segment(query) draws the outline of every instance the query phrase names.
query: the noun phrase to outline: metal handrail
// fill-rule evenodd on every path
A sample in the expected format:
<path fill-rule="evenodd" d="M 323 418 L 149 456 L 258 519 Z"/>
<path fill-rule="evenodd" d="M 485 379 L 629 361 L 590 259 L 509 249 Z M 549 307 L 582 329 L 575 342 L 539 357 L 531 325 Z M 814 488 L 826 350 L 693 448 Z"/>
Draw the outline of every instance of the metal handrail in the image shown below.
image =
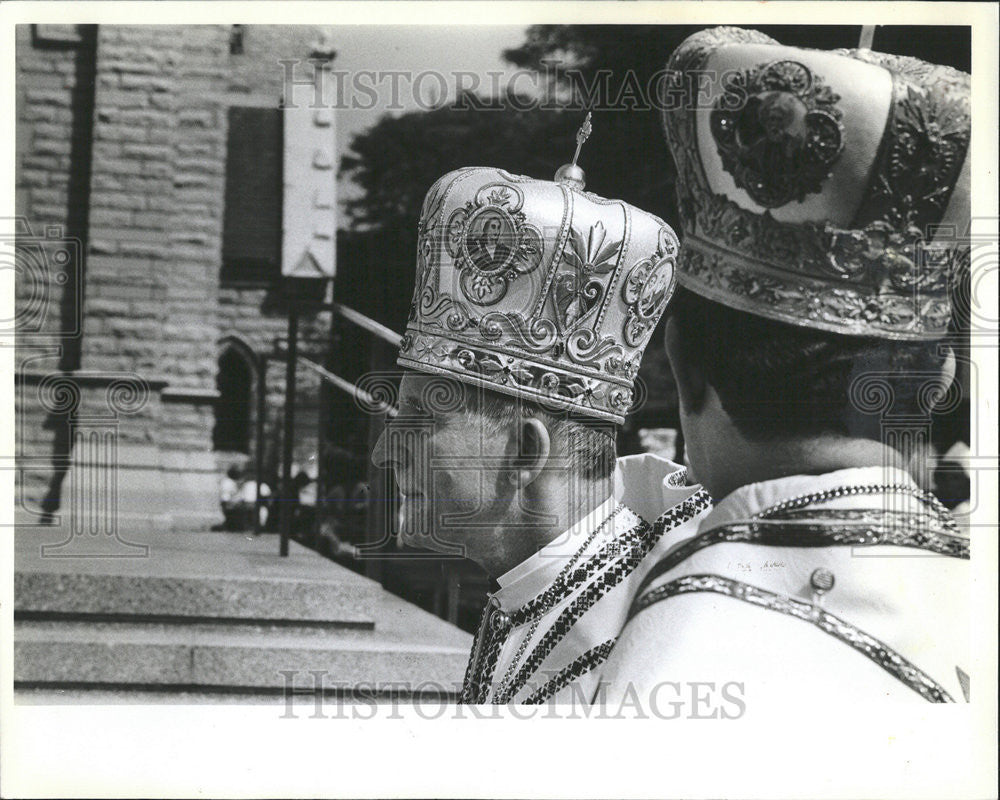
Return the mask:
<path fill-rule="evenodd" d="M 385 341 L 395 347 L 399 347 L 402 336 L 386 326 L 345 305 L 338 303 L 332 303 L 332 310 L 339 315 Z"/>
<path fill-rule="evenodd" d="M 384 411 L 391 417 L 395 417 L 398 412 L 394 406 L 384 401 L 376 399 L 370 393 L 347 380 L 326 369 L 307 358 L 299 356 L 299 361 L 314 372 L 340 390 L 352 395 L 378 412 Z"/>
<path fill-rule="evenodd" d="M 313 361 L 298 354 L 299 307 L 293 302 L 289 310 L 288 329 L 285 354 L 275 353 L 270 357 L 279 360 L 284 356 L 286 369 L 285 386 L 285 401 L 282 446 L 282 470 L 281 483 L 283 492 L 289 492 L 291 485 L 290 466 L 294 425 L 295 383 L 296 361 L 301 360 L 307 368 L 335 387 L 359 400 L 378 412 L 385 411 L 390 418 L 396 415 L 397 409 L 390 403 L 376 398 L 367 391 L 344 379 Z M 312 311 L 328 310 L 365 330 L 395 347 L 399 346 L 401 337 L 389 328 L 342 304 L 331 302 L 309 306 Z M 288 506 L 284 506 L 280 523 L 280 555 L 288 556 L 288 543 L 292 520 Z M 258 504 L 260 499 L 261 468 L 258 464 Z M 258 439 L 262 436 L 262 415 L 258 417 Z"/>

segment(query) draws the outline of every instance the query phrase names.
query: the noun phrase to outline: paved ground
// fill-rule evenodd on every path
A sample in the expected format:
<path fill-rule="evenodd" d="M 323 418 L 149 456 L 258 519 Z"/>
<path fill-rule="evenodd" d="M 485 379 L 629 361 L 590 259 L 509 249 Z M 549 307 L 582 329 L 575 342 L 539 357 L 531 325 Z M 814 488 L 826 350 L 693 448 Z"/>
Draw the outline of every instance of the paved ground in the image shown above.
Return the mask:
<path fill-rule="evenodd" d="M 105 536 L 88 549 L 84 545 L 95 540 L 81 535 L 82 545 L 73 540 L 61 545 L 64 534 L 40 528 L 18 528 L 15 540 L 15 568 L 19 571 L 28 570 L 60 573 L 205 577 L 225 578 L 233 576 L 327 580 L 330 576 L 330 561 L 293 541 L 289 543 L 289 556 L 278 557 L 279 542 L 277 535 L 267 534 L 256 537 L 244 533 L 210 532 L 129 533 L 124 546 Z M 127 546 L 131 544 L 146 548 L 146 554 Z M 366 580 L 351 573 L 360 583 Z M 98 555 L 85 555 L 89 551 Z"/>
<path fill-rule="evenodd" d="M 363 683 L 401 681 L 414 686 L 425 680 L 451 684 L 460 680 L 472 638 L 456 627 L 387 592 L 376 583 L 292 542 L 289 557 L 279 557 L 277 536 L 254 537 L 235 533 L 157 533 L 129 538 L 149 551 L 142 557 L 65 557 L 66 548 L 42 549 L 59 542 L 59 534 L 28 530 L 15 535 L 15 680 L 19 685 L 19 702 L 65 702 L 79 693 L 104 692 L 125 700 L 131 691 L 171 691 L 180 702 L 215 702 L 214 690 L 273 691 L 281 687 L 280 670 L 328 670 L 332 687 L 349 692 Z"/>
<path fill-rule="evenodd" d="M 292 542 L 288 557 L 279 557 L 277 536 L 255 537 L 237 533 L 155 533 L 131 539 L 145 549 L 142 557 L 103 556 L 67 556 L 68 547 L 52 547 L 50 534 L 19 530 L 15 537 L 15 576 L 16 610 L 37 616 L 44 613 L 141 616 L 145 618 L 224 619 L 295 622 L 373 624 L 372 608 L 382 591 L 379 585 Z"/>

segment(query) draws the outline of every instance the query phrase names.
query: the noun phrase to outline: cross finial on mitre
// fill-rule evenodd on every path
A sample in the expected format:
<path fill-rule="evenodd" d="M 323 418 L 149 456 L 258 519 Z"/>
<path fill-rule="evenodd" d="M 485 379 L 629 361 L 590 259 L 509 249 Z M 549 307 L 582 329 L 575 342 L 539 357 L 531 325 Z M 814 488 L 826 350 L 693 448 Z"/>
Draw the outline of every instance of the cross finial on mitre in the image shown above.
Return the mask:
<path fill-rule="evenodd" d="M 571 163 L 560 167 L 555 176 L 555 181 L 582 190 L 585 185 L 585 173 L 577 164 L 578 159 L 583 145 L 592 133 L 592 127 L 591 120 L 593 114 L 589 112 L 576 134 L 576 149 Z"/>

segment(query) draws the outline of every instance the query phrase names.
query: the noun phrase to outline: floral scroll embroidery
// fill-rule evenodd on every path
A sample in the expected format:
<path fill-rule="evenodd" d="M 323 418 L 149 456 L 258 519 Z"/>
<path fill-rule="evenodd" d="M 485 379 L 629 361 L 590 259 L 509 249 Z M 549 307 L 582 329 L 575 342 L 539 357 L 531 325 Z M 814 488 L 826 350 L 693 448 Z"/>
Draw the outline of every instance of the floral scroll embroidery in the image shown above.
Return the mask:
<path fill-rule="evenodd" d="M 745 190 L 759 205 L 769 208 L 780 207 L 793 200 L 802 201 L 808 193 L 818 193 L 844 147 L 844 131 L 841 121 L 842 113 L 835 105 L 840 98 L 802 63 L 782 59 L 734 74 L 726 81 L 725 90 L 711 113 L 710 125 L 724 169 L 732 175 L 737 186 Z"/>
<path fill-rule="evenodd" d="M 572 271 L 561 271 L 556 275 L 554 283 L 554 299 L 557 311 L 557 320 L 562 331 L 569 331 L 591 313 L 597 306 L 606 286 L 595 277 L 606 275 L 614 270 L 621 245 L 621 240 L 606 242 L 607 235 L 603 223 L 599 221 L 591 227 L 586 237 L 576 228 L 572 227 L 568 245 L 563 254 L 563 263 L 570 267 Z"/>
<path fill-rule="evenodd" d="M 697 117 L 684 107 L 664 111 L 665 132 L 677 166 L 678 207 L 687 238 L 680 268 L 690 286 L 715 299 L 801 325 L 806 319 L 823 328 L 854 334 L 881 332 L 908 338 L 946 331 L 951 312 L 947 286 L 968 270 L 968 247 L 943 235 L 929 236 L 930 227 L 941 219 L 965 159 L 969 135 L 968 76 L 951 69 L 869 51 L 837 51 L 841 54 L 885 67 L 893 73 L 893 109 L 867 195 L 849 229 L 843 230 L 821 223 L 789 224 L 742 207 L 724 194 L 716 194 L 709 185 L 697 147 Z M 721 45 L 740 42 L 774 44 L 774 40 L 752 31 L 719 27 L 691 37 L 670 59 L 671 88 L 692 100 L 696 87 L 686 74 L 703 68 L 708 55 Z M 739 106 L 720 102 L 720 110 Z"/>
<path fill-rule="evenodd" d="M 480 306 L 493 305 L 501 301 L 508 291 L 509 284 L 519 276 L 533 271 L 540 265 L 543 253 L 542 235 L 537 228 L 527 223 L 525 215 L 521 210 L 523 198 L 515 188 L 499 183 L 482 188 L 474 200 L 453 212 L 449 218 L 446 245 L 458 271 L 461 290 L 467 299 Z"/>

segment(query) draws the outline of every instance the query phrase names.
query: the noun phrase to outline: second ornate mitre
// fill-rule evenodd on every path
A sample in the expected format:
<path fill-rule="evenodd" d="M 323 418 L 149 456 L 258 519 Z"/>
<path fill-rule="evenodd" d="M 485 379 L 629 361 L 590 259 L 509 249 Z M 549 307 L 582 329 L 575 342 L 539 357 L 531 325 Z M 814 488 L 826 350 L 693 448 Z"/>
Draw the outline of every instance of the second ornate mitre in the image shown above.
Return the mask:
<path fill-rule="evenodd" d="M 674 289 L 678 242 L 672 230 L 660 219 L 620 200 L 608 200 L 583 190 L 579 169 L 574 165 L 559 171 L 556 181 L 537 180 L 488 167 L 471 167 L 447 173 L 429 189 L 420 218 L 414 298 L 397 362 L 404 368 L 454 377 L 459 381 L 620 424 L 635 400 L 634 385 L 642 353 Z"/>
<path fill-rule="evenodd" d="M 677 169 L 677 193 L 684 240 L 679 266 L 679 283 L 697 294 L 733 308 L 791 324 L 844 334 L 903 340 L 937 338 L 946 334 L 951 314 L 950 290 L 967 267 L 970 214 L 970 82 L 968 74 L 915 59 L 863 50 L 819 51 L 785 46 L 756 31 L 725 27 L 704 30 L 683 41 L 668 62 L 671 102 L 664 113 L 665 132 Z"/>

